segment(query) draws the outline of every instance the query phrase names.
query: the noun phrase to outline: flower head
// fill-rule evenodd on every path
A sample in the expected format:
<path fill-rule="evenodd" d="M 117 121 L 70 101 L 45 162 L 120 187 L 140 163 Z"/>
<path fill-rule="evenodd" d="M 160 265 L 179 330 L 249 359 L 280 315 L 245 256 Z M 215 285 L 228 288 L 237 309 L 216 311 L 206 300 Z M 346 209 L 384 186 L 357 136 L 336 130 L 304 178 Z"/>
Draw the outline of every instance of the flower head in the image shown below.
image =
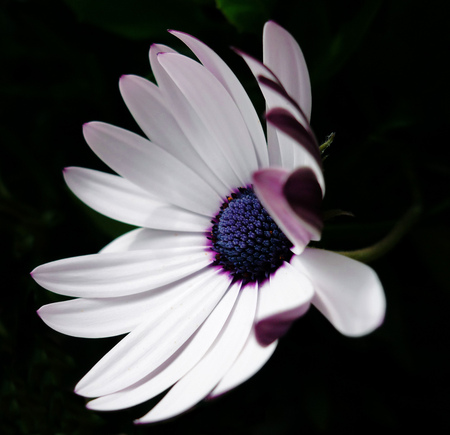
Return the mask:
<path fill-rule="evenodd" d="M 46 290 L 78 298 L 45 306 L 38 313 L 49 326 L 71 336 L 97 338 L 128 334 L 78 382 L 76 393 L 95 398 L 86 405 L 95 410 L 116 410 L 139 404 L 174 386 L 149 413 L 137 421 L 143 423 L 164 420 L 185 411 L 206 397 L 215 397 L 242 383 L 263 366 L 290 325 L 314 304 L 341 333 L 355 337 L 376 329 L 383 319 L 385 307 L 383 289 L 373 269 L 336 253 L 306 247 L 310 241 L 320 239 L 322 225 L 320 206 L 325 187 L 318 145 L 310 127 L 311 93 L 307 69 L 301 50 L 289 33 L 271 21 L 264 28 L 264 63 L 240 52 L 256 77 L 267 102 L 267 141 L 255 109 L 239 81 L 222 59 L 200 41 L 184 33 L 171 31 L 195 53 L 200 63 L 161 45 L 152 45 L 149 58 L 158 86 L 137 76 L 123 76 L 119 87 L 127 106 L 148 139 L 106 123 L 95 122 L 84 125 L 84 136 L 91 149 L 119 175 L 114 175 L 83 168 L 67 168 L 63 174 L 70 189 L 90 207 L 114 219 L 140 227 L 116 239 L 97 254 L 61 260 L 38 266 L 31 275 Z"/>

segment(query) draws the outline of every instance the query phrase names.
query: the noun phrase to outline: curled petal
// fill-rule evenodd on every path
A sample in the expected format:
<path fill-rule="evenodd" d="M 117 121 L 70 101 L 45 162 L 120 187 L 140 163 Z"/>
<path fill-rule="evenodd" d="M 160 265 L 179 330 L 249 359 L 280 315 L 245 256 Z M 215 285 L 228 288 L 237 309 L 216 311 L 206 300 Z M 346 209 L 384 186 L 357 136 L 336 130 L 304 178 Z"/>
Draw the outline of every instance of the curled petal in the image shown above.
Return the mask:
<path fill-rule="evenodd" d="M 319 240 L 321 235 L 322 223 L 318 210 L 322 197 L 322 193 L 313 173 L 307 168 L 300 168 L 291 174 L 287 170 L 275 168 L 268 168 L 256 172 L 253 176 L 253 181 L 255 192 L 260 200 L 282 230 L 295 246 L 295 253 L 300 253 L 308 244 L 312 240 Z"/>
<path fill-rule="evenodd" d="M 304 274 L 300 273 L 288 263 L 284 263 L 259 289 L 259 297 L 255 328 L 257 341 L 265 347 L 286 333 L 293 321 L 303 315 L 308 309 L 314 294 L 313 286 L 310 281 Z"/>
<path fill-rule="evenodd" d="M 319 167 L 319 168 L 323 167 L 318 144 L 311 130 L 307 130 L 290 112 L 282 108 L 275 108 L 266 113 L 266 118 L 272 125 L 292 138 L 310 154 L 314 159 Z"/>
<path fill-rule="evenodd" d="M 292 265 L 307 276 L 314 285 L 315 295 L 312 302 L 327 318 L 340 333 L 349 336 L 360 336 L 370 333 L 380 325 L 384 319 L 386 304 L 383 288 L 375 271 L 367 265 L 333 252 L 311 248 L 307 248 L 300 256 L 294 256 L 291 261 Z"/>

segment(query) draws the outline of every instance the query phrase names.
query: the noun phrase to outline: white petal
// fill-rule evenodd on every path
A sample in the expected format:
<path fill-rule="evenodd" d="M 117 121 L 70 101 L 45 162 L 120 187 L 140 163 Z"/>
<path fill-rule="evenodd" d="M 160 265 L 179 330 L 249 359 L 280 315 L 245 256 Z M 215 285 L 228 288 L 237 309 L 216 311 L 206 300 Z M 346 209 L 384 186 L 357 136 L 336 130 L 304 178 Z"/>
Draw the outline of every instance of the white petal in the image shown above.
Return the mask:
<path fill-rule="evenodd" d="M 202 63 L 220 82 L 227 90 L 235 102 L 245 121 L 248 129 L 253 141 L 258 160 L 259 168 L 268 166 L 268 154 L 265 136 L 259 118 L 253 105 L 244 88 L 235 75 L 225 62 L 212 50 L 202 42 L 188 34 L 176 31 L 170 31 L 185 43 L 193 52 Z"/>
<path fill-rule="evenodd" d="M 219 195 L 197 174 L 162 148 L 131 132 L 111 125 L 98 122 L 93 122 L 84 125 L 83 131 L 86 141 L 95 153 L 116 172 L 150 193 L 162 201 L 168 202 L 191 211 L 209 216 L 213 216 L 223 201 Z"/>
<path fill-rule="evenodd" d="M 250 183 L 250 174 L 258 168 L 256 156 L 252 141 L 244 121 L 235 103 L 220 82 L 205 68 L 200 64 L 186 57 L 176 54 L 164 53 L 157 56 L 160 63 L 187 99 L 194 112 L 201 120 L 207 130 L 211 135 L 213 142 L 209 144 L 209 148 L 216 147 L 221 159 L 228 162 L 240 181 L 240 185 L 244 186 Z"/>
<path fill-rule="evenodd" d="M 228 290 L 211 314 L 191 338 L 170 358 L 154 371 L 137 383 L 123 390 L 94 400 L 88 403 L 87 408 L 106 411 L 127 408 L 151 399 L 166 390 L 176 382 L 197 364 L 208 350 L 220 332 L 231 312 L 239 293 L 240 285 L 233 284 Z"/>
<path fill-rule="evenodd" d="M 271 275 L 269 281 L 264 283 L 260 286 L 259 293 L 258 309 L 256 319 L 256 337 L 261 344 L 267 345 L 280 337 L 286 333 L 292 323 L 306 312 L 314 295 L 313 286 L 308 278 L 289 264 L 285 262 L 275 273 Z"/>
<path fill-rule="evenodd" d="M 158 85 L 161 90 L 166 94 L 168 90 L 168 83 L 170 80 L 165 70 L 162 68 L 157 59 L 157 55 L 160 53 L 176 53 L 178 52 L 169 47 L 165 45 L 161 44 L 152 44 L 150 48 L 149 54 L 149 58 L 152 71 Z"/>
<path fill-rule="evenodd" d="M 32 276 L 42 287 L 59 294 L 78 297 L 99 298 L 123 296 L 143 292 L 167 284 L 194 273 L 211 263 L 210 254 L 203 248 L 169 248 L 157 250 L 144 250 L 87 255 L 59 260 L 39 266 L 32 271 Z"/>
<path fill-rule="evenodd" d="M 85 168 L 69 167 L 64 170 L 65 181 L 74 194 L 91 208 L 113 219 L 133 225 L 168 230 L 193 231 L 203 231 L 210 226 L 210 218 L 161 201 L 154 198 L 145 191 L 129 181 L 121 177 Z"/>
<path fill-rule="evenodd" d="M 59 332 L 76 337 L 95 338 L 114 336 L 130 332 L 143 322 L 147 321 L 150 313 L 154 314 L 156 310 L 168 309 L 185 289 L 187 284 L 196 278 L 192 275 L 183 279 L 154 290 L 127 296 L 110 298 L 92 299 L 82 298 L 45 305 L 38 310 L 38 314 L 47 325 Z"/>
<path fill-rule="evenodd" d="M 280 166 L 289 170 L 302 166 L 310 167 L 315 173 L 323 192 L 325 192 L 325 183 L 321 167 L 317 163 L 314 157 L 294 140 L 289 136 L 269 124 L 267 127 L 269 158 L 271 166 Z M 266 66 L 257 60 L 242 52 L 238 51 L 245 61 L 258 81 L 262 92 L 266 101 L 268 111 L 274 108 L 283 108 L 292 114 L 306 129 L 310 131 L 309 122 L 303 113 L 299 111 L 295 101 L 287 95 L 277 76 Z M 268 78 L 268 81 L 278 87 L 276 89 L 261 82 L 260 77 L 262 76 Z"/>
<path fill-rule="evenodd" d="M 213 398 L 217 397 L 236 387 L 247 380 L 259 371 L 269 359 L 271 357 L 277 346 L 278 341 L 273 341 L 270 345 L 264 346 L 257 342 L 257 340 L 253 329 L 243 349 L 235 362 L 208 397 Z"/>
<path fill-rule="evenodd" d="M 213 310 L 229 286 L 229 279 L 210 267 L 190 282 L 186 282 L 186 290 L 181 297 L 175 298 L 172 303 L 150 313 L 147 322 L 142 323 L 122 340 L 95 365 L 76 386 L 76 392 L 82 396 L 92 397 L 110 394 L 123 389 L 139 381 L 162 364 L 188 340 Z"/>
<path fill-rule="evenodd" d="M 128 75 L 121 77 L 120 84 L 120 89 L 123 97 L 130 111 L 137 122 L 146 135 L 155 143 L 166 150 L 175 157 L 199 175 L 221 196 L 225 196 L 229 193 L 228 189 L 217 177 L 209 167 L 204 162 L 181 129 L 167 105 L 162 90 L 149 81 L 137 76 Z"/>
<path fill-rule="evenodd" d="M 296 256 L 291 261 L 292 265 L 309 277 L 314 286 L 315 294 L 312 302 L 342 334 L 350 336 L 361 336 L 369 333 L 379 326 L 384 319 L 386 303 L 382 286 L 374 270 L 366 265 L 344 256 L 328 251 L 318 249 L 308 248 L 300 256 Z"/>
<path fill-rule="evenodd" d="M 158 53 L 163 52 L 171 53 L 163 47 L 153 45 L 150 50 L 150 58 L 153 72 L 163 93 L 169 109 L 175 118 L 182 131 L 198 154 L 217 177 L 227 188 L 226 196 L 234 189 L 242 184 L 239 179 L 228 162 L 214 144 L 216 140 L 203 121 L 194 111 L 191 104 L 172 79 L 160 63 Z"/>
<path fill-rule="evenodd" d="M 158 230 L 139 228 L 126 233 L 114 240 L 103 248 L 100 252 L 105 253 L 119 252 L 139 250 L 160 249 L 173 248 L 192 247 L 207 248 L 207 241 L 205 233 L 189 232 L 182 232 Z"/>
<path fill-rule="evenodd" d="M 263 61 L 266 66 L 269 67 L 278 78 L 286 90 L 297 102 L 309 120 L 311 115 L 311 109 L 312 101 L 309 74 L 303 54 L 296 40 L 284 29 L 273 21 L 269 21 L 264 25 L 263 40 Z"/>
<path fill-rule="evenodd" d="M 281 166 L 287 169 L 292 169 L 295 167 L 294 150 L 298 146 L 292 139 L 285 137 L 280 137 L 278 132 L 271 125 L 267 125 L 268 139 L 268 147 L 270 162 L 270 166 Z M 277 92 L 275 92 L 269 87 L 261 85 L 258 81 L 266 102 L 267 110 L 277 107 L 281 107 L 294 113 L 299 120 L 301 119 L 294 106 Z M 277 77 L 260 62 L 245 53 L 238 51 L 238 53 L 245 61 L 256 78 L 263 76 L 270 78 L 273 82 L 278 82 Z"/>
<path fill-rule="evenodd" d="M 248 338 L 253 324 L 257 300 L 257 288 L 248 285 L 241 292 L 232 314 L 218 339 L 209 351 L 195 367 L 179 381 L 151 411 L 136 422 L 141 423 L 155 422 L 173 417 L 191 408 L 211 392 L 235 361 Z"/>

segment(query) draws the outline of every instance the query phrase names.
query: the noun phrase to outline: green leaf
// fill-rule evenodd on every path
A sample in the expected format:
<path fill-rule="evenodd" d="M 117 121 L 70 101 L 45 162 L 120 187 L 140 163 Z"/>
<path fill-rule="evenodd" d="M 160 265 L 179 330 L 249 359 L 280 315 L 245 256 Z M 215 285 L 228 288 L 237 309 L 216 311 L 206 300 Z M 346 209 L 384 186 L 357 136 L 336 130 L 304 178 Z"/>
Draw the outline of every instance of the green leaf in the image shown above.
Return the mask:
<path fill-rule="evenodd" d="M 232 25 L 236 27 L 239 31 L 254 32 L 259 32 L 264 22 L 271 18 L 272 12 L 275 4 L 275 0 L 216 0 L 217 7 Z"/>

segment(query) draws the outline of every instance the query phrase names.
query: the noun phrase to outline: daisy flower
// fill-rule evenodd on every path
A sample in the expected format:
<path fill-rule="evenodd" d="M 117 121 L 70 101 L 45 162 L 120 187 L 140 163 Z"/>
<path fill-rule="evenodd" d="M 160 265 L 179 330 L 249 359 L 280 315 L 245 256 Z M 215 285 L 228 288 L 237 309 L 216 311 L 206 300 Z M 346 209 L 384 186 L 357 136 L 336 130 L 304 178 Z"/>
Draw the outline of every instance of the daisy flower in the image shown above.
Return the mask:
<path fill-rule="evenodd" d="M 215 52 L 194 37 L 178 31 L 170 31 L 190 48 L 199 62 L 162 45 L 151 45 L 150 61 L 157 85 L 137 76 L 123 76 L 120 81 L 121 95 L 146 137 L 98 121 L 84 125 L 84 137 L 91 148 L 117 175 L 72 166 L 63 172 L 70 190 L 89 206 L 108 217 L 139 227 L 113 241 L 97 254 L 59 260 L 37 267 L 31 274 L 41 286 L 53 292 L 77 298 L 43 306 L 37 313 L 49 327 L 75 337 L 98 338 L 128 334 L 77 383 L 76 393 L 94 399 L 86 405 L 93 410 L 114 410 L 133 407 L 173 387 L 151 411 L 136 422 L 147 423 L 168 419 L 187 410 L 206 397 L 215 397 L 244 382 L 261 368 L 274 352 L 279 338 L 313 303 L 340 333 L 350 336 L 365 335 L 381 324 L 385 310 L 384 292 L 375 272 L 366 265 L 335 253 L 307 247 L 311 240 L 320 240 L 322 225 L 320 207 L 325 188 L 318 145 L 310 128 L 311 90 L 307 68 L 301 50 L 290 34 L 272 21 L 264 26 L 262 63 L 240 52 L 257 79 L 267 103 L 267 140 L 253 104 L 233 72 Z"/>

